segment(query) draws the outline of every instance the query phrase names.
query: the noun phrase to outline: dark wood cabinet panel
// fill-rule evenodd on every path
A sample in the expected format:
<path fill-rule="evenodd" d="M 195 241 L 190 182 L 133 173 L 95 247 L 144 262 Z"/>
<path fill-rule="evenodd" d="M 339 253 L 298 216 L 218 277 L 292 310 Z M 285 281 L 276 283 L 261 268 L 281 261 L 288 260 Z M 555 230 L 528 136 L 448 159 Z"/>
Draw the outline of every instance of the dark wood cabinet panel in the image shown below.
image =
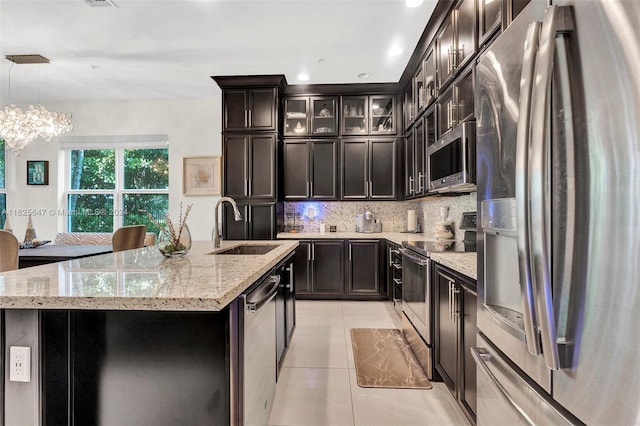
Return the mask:
<path fill-rule="evenodd" d="M 285 136 L 296 136 L 300 137 L 309 133 L 309 97 L 289 97 L 284 99 L 284 132 Z"/>
<path fill-rule="evenodd" d="M 415 189 L 415 156 L 414 129 L 412 128 L 408 133 L 405 139 L 404 150 L 405 189 L 405 198 L 409 199 L 414 197 Z"/>
<path fill-rule="evenodd" d="M 442 29 L 437 38 L 436 44 L 437 48 L 437 64 L 438 86 L 441 88 L 445 86 L 453 76 L 454 70 L 454 65 L 453 61 L 455 52 L 454 31 L 454 23 L 452 15 L 449 15 L 445 20 L 443 24 Z"/>
<path fill-rule="evenodd" d="M 223 195 L 237 199 L 250 198 L 275 200 L 277 176 L 276 169 L 276 134 L 257 135 L 251 134 L 225 134 L 223 142 L 223 162 L 224 174 Z"/>
<path fill-rule="evenodd" d="M 429 50 L 426 56 L 423 64 L 424 84 L 424 94 L 425 98 L 424 103 L 424 107 L 426 107 L 434 100 L 437 95 L 437 87 L 436 64 L 436 56 L 433 50 Z"/>
<path fill-rule="evenodd" d="M 322 97 L 311 97 L 310 103 L 311 105 L 311 134 L 315 136 L 332 135 L 336 135 L 338 131 L 338 96 L 324 96 Z"/>
<path fill-rule="evenodd" d="M 245 130 L 248 126 L 248 116 L 247 112 L 248 108 L 248 91 L 244 89 L 227 89 L 223 91 L 223 129 L 228 130 Z"/>
<path fill-rule="evenodd" d="M 397 165 L 396 154 L 397 146 L 396 139 L 387 139 L 383 140 L 370 140 L 370 146 L 369 165 L 370 170 L 369 177 L 369 199 L 385 199 L 392 200 L 396 198 L 396 178 L 397 174 L 396 163 Z"/>
<path fill-rule="evenodd" d="M 473 56 L 476 50 L 477 17 L 476 10 L 476 0 L 460 0 L 455 8 L 456 24 L 456 54 L 455 67 L 458 69 L 465 66 Z"/>
<path fill-rule="evenodd" d="M 235 221 L 232 207 L 227 203 L 223 204 L 222 219 L 223 240 L 271 240 L 276 238 L 277 232 L 277 215 L 278 203 L 253 203 L 249 204 L 241 203 L 237 203 L 242 216 L 242 221 Z"/>
<path fill-rule="evenodd" d="M 275 239 L 277 234 L 276 225 L 277 222 L 276 217 L 276 203 L 270 203 L 266 204 L 253 204 L 249 205 L 248 215 L 249 229 L 249 239 L 258 240 L 270 240 Z"/>
<path fill-rule="evenodd" d="M 223 142 L 223 168 L 224 172 L 223 183 L 223 195 L 235 198 L 243 198 L 248 196 L 248 192 L 247 184 L 249 177 L 248 163 L 249 153 L 249 135 L 225 135 Z"/>
<path fill-rule="evenodd" d="M 342 139 L 342 199 L 365 199 L 394 200 L 397 196 L 397 142 L 395 138 L 391 139 L 352 140 L 348 139 Z"/>
<path fill-rule="evenodd" d="M 305 199 L 309 198 L 309 161 L 310 155 L 308 142 L 305 140 L 299 140 L 293 141 L 287 140 L 283 145 L 284 189 L 284 198 L 288 200 Z"/>
<path fill-rule="evenodd" d="M 338 141 L 334 139 L 329 140 L 313 140 L 310 142 L 311 150 L 311 198 L 325 200 L 337 200 L 339 196 L 338 193 Z"/>
<path fill-rule="evenodd" d="M 338 200 L 338 156 L 337 139 L 318 139 L 316 140 L 286 140 L 283 146 L 284 170 L 284 199 L 289 200 L 315 199 L 322 200 Z"/>
<path fill-rule="evenodd" d="M 294 264 L 295 290 L 298 295 L 306 295 L 312 293 L 311 256 L 311 248 L 312 242 L 310 241 L 301 240 L 295 251 Z"/>
<path fill-rule="evenodd" d="M 275 131 L 277 122 L 277 107 L 278 97 L 276 88 L 254 88 L 250 89 L 223 89 L 223 131 L 246 130 L 268 130 Z"/>
<path fill-rule="evenodd" d="M 342 140 L 342 198 L 346 200 L 349 199 L 367 199 L 368 176 L 367 163 L 368 141 L 359 139 L 357 140 Z"/>
<path fill-rule="evenodd" d="M 268 135 L 251 135 L 251 144 L 250 145 L 251 153 L 249 161 L 250 166 L 249 189 L 249 198 L 276 199 L 276 184 L 277 180 L 276 161 L 276 154 L 277 150 L 275 133 Z"/>
<path fill-rule="evenodd" d="M 419 119 L 416 123 L 414 129 L 414 173 L 414 196 L 419 197 L 425 195 L 426 191 L 425 189 L 427 185 L 426 165 L 425 129 L 425 119 Z"/>
<path fill-rule="evenodd" d="M 371 299 L 378 300 L 388 298 L 387 290 L 384 280 L 384 266 L 383 243 L 378 239 L 356 240 L 326 239 L 318 240 L 300 240 L 295 254 L 294 265 L 296 292 L 298 298 L 309 299 L 350 299 L 354 300 Z"/>
<path fill-rule="evenodd" d="M 313 293 L 318 294 L 344 294 L 345 290 L 344 285 L 344 245 L 342 240 L 320 241 L 313 241 L 312 248 L 313 276 Z"/>
<path fill-rule="evenodd" d="M 454 297 L 454 292 L 456 288 L 455 278 L 436 266 L 436 273 L 437 297 L 438 305 L 437 309 L 438 325 L 436 332 L 436 368 L 448 387 L 455 392 L 457 388 L 457 365 L 458 361 L 457 350 L 458 337 L 456 316 L 457 306 L 453 303 Z"/>
<path fill-rule="evenodd" d="M 368 124 L 368 111 L 369 107 L 368 96 L 342 96 L 341 133 L 343 135 L 366 135 L 369 131 L 367 124 Z"/>
<path fill-rule="evenodd" d="M 476 339 L 476 335 L 478 331 L 476 323 L 477 315 L 477 294 L 471 285 L 461 285 L 462 295 L 462 326 L 461 361 L 463 377 L 461 396 L 462 403 L 466 405 L 467 409 L 474 419 L 477 411 L 476 365 L 471 354 L 471 347 L 475 345 Z"/>
<path fill-rule="evenodd" d="M 377 240 L 349 240 L 347 243 L 348 265 L 348 293 L 353 296 L 364 295 L 381 295 L 380 276 L 380 242 Z"/>
<path fill-rule="evenodd" d="M 436 334 L 435 338 L 436 352 L 435 361 L 436 369 L 469 420 L 474 424 L 477 404 L 476 399 L 476 368 L 475 363 L 470 353 L 470 348 L 475 345 L 477 329 L 476 325 L 477 297 L 475 281 L 468 278 L 436 263 L 433 276 L 437 288 L 436 325 Z"/>
<path fill-rule="evenodd" d="M 276 131 L 276 121 L 277 103 L 278 97 L 276 88 L 264 88 L 260 89 L 249 89 L 249 97 L 250 107 L 248 111 L 249 115 L 249 128 L 253 130 L 267 130 Z"/>

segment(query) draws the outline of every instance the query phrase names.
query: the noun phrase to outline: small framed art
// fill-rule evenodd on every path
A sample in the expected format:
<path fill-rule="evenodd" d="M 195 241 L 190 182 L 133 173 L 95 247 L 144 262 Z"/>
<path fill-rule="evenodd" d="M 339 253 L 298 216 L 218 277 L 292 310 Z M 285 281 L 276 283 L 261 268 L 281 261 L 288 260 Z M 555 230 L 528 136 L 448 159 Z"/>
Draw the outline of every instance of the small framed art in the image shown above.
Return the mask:
<path fill-rule="evenodd" d="M 201 156 L 199 157 L 183 157 L 183 194 L 187 196 L 206 195 L 221 195 L 221 156 Z"/>
<path fill-rule="evenodd" d="M 49 185 L 49 161 L 27 161 L 27 185 Z"/>

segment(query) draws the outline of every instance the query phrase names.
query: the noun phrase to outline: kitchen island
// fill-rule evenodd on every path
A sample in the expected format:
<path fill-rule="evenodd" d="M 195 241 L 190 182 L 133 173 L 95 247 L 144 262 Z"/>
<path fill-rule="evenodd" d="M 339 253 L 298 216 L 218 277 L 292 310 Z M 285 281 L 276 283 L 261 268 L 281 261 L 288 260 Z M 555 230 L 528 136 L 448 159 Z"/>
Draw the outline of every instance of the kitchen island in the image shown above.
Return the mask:
<path fill-rule="evenodd" d="M 182 258 L 165 258 L 153 247 L 96 256 L 34 267 L 0 274 L 0 306 L 5 359 L 10 360 L 10 346 L 31 347 L 30 382 L 10 381 L 9 366 L 5 361 L 3 398 L 4 424 L 236 424 L 240 415 L 241 393 L 239 364 L 242 360 L 242 317 L 238 310 L 238 296 L 271 273 L 297 246 L 297 241 L 263 241 L 259 245 L 274 245 L 274 249 L 263 255 L 214 254 L 210 242 L 195 242 L 189 254 Z M 222 248 L 245 244 L 241 242 L 224 242 Z"/>

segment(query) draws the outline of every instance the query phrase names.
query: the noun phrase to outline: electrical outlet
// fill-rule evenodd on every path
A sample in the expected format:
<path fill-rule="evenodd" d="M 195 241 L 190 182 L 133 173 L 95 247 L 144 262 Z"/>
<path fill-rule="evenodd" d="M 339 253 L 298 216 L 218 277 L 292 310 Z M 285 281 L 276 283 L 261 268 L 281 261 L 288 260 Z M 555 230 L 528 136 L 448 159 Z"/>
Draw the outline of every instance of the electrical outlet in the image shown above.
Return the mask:
<path fill-rule="evenodd" d="M 15 382 L 30 382 L 31 364 L 31 347 L 11 346 L 10 349 L 10 357 L 9 380 Z"/>

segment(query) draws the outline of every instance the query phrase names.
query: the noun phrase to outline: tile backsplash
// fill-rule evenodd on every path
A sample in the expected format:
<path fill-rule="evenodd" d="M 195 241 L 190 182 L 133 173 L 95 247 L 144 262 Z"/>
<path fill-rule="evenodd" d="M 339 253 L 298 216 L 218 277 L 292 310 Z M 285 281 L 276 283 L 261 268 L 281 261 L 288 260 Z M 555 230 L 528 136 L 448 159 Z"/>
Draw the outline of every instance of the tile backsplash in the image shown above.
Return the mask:
<path fill-rule="evenodd" d="M 449 218 L 454 221 L 455 239 L 462 239 L 465 232 L 459 230 L 460 220 L 463 212 L 476 211 L 476 192 L 458 196 L 433 197 L 419 201 L 395 202 L 314 202 L 309 201 L 301 202 L 285 202 L 285 229 L 288 229 L 294 225 L 293 216 L 298 213 L 295 225 L 302 226 L 301 232 L 319 232 L 320 224 L 324 224 L 328 233 L 330 226 L 336 226 L 337 232 L 351 232 L 355 230 L 356 215 L 368 210 L 372 212 L 375 218 L 382 222 L 382 231 L 387 232 L 401 232 L 407 229 L 407 210 L 416 210 L 420 228 L 426 236 L 433 236 L 433 230 L 436 222 L 440 220 L 440 207 L 449 207 Z M 313 214 L 313 218 L 309 218 L 309 213 Z"/>
<path fill-rule="evenodd" d="M 440 207 L 449 207 L 449 219 L 453 220 L 455 233 L 454 235 L 455 239 L 464 239 L 464 231 L 458 230 L 463 212 L 475 212 L 477 207 L 477 192 L 472 193 L 458 196 L 438 197 L 434 197 L 420 202 L 420 208 L 424 232 L 426 236 L 433 236 L 433 232 L 436 222 L 441 221 L 440 212 Z"/>
<path fill-rule="evenodd" d="M 325 224 L 327 233 L 331 225 L 336 226 L 337 232 L 355 232 L 356 220 L 356 215 L 363 213 L 367 210 L 371 211 L 376 219 L 382 222 L 382 232 L 400 232 L 406 230 L 407 219 L 407 210 L 419 210 L 419 202 L 308 202 L 285 202 L 285 230 L 293 225 L 293 214 L 298 213 L 301 217 L 296 225 L 304 225 L 303 232 L 319 232 L 321 223 Z M 313 219 L 309 219 L 308 214 L 311 207 L 316 215 Z"/>

